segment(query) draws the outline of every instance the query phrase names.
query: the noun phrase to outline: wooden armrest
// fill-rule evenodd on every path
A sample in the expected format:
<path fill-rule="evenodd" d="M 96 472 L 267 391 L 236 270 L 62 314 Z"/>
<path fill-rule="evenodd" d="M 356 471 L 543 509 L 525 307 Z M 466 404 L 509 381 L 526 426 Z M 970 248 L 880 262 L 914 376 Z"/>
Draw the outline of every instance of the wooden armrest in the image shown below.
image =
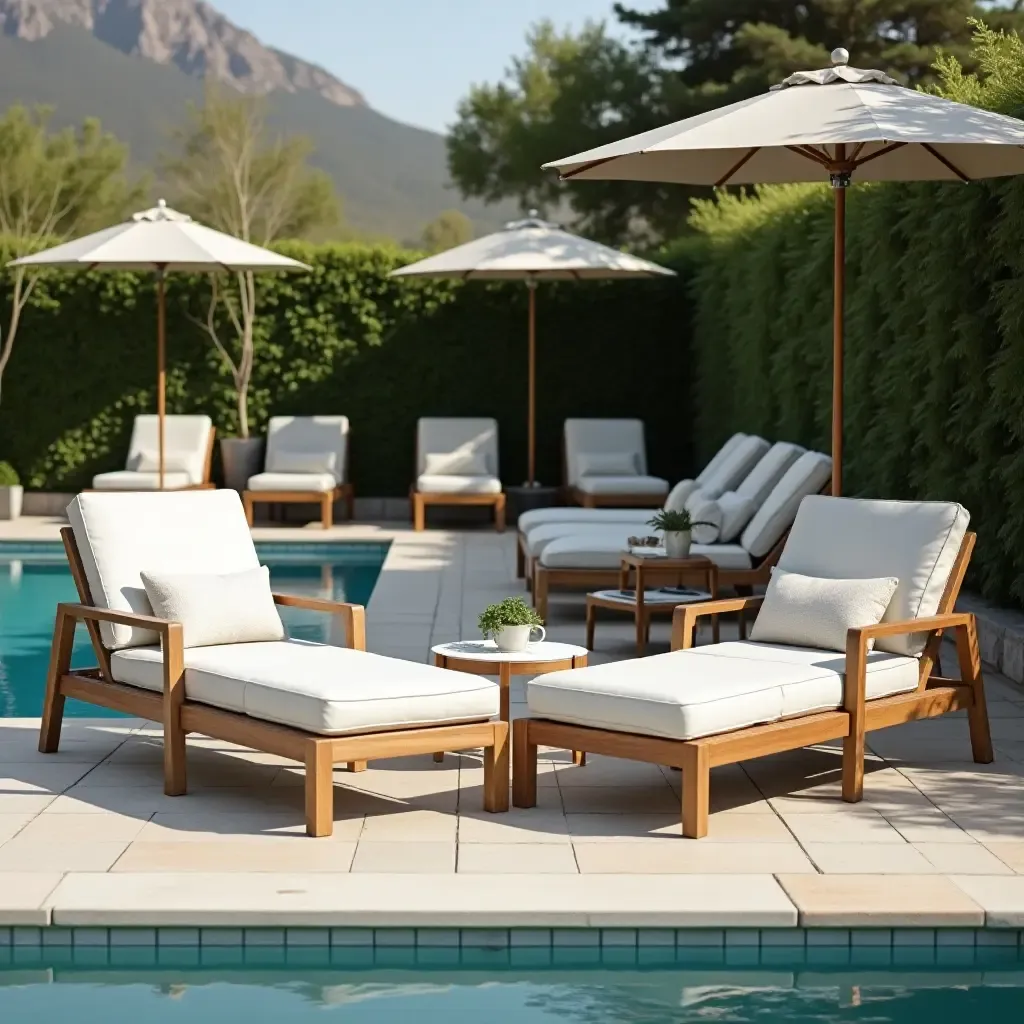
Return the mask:
<path fill-rule="evenodd" d="M 673 615 L 672 641 L 671 646 L 672 651 L 692 648 L 694 631 L 699 618 L 721 614 L 759 609 L 763 601 L 763 595 L 750 597 L 727 598 L 676 606 Z"/>
<path fill-rule="evenodd" d="M 848 647 L 851 642 L 858 643 L 885 637 L 925 632 L 968 625 L 973 617 L 970 613 L 958 613 L 954 612 L 916 619 L 880 623 L 873 625 L 850 629 L 848 635 Z"/>
<path fill-rule="evenodd" d="M 124 612 L 72 603 L 60 603 L 57 610 L 72 618 L 82 621 L 106 622 L 114 624 L 147 629 L 165 634 L 171 631 L 172 627 L 181 628 L 180 623 L 138 613 Z"/>
<path fill-rule="evenodd" d="M 278 605 L 316 611 L 338 616 L 343 620 L 346 637 L 345 647 L 366 651 L 365 619 L 365 608 L 361 605 L 308 596 L 273 593 L 273 599 Z"/>

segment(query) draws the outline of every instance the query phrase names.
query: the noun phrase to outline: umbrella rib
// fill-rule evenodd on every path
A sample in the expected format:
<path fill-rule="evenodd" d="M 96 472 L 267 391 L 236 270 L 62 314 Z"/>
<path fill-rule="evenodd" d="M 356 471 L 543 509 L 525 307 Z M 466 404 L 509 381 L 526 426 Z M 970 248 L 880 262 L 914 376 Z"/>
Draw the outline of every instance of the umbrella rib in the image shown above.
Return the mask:
<path fill-rule="evenodd" d="M 727 184 L 730 179 L 758 152 L 761 147 L 753 147 L 744 154 L 735 165 L 731 167 L 723 177 L 714 183 L 714 188 L 722 187 Z"/>
<path fill-rule="evenodd" d="M 961 171 L 950 161 L 931 145 L 927 143 L 922 143 L 922 147 L 931 155 L 953 173 L 962 181 L 966 183 L 972 180 Z"/>
<path fill-rule="evenodd" d="M 823 166 L 828 166 L 830 161 L 827 155 L 809 146 L 799 145 L 789 145 L 786 148 L 794 152 Z"/>
<path fill-rule="evenodd" d="M 855 162 L 855 167 L 859 167 L 877 158 L 888 154 L 907 145 L 905 142 L 894 142 Z"/>
<path fill-rule="evenodd" d="M 587 171 L 603 165 L 619 158 L 617 157 L 608 157 L 592 161 L 582 165 L 579 167 L 559 175 L 559 180 L 568 180 L 578 175 Z"/>

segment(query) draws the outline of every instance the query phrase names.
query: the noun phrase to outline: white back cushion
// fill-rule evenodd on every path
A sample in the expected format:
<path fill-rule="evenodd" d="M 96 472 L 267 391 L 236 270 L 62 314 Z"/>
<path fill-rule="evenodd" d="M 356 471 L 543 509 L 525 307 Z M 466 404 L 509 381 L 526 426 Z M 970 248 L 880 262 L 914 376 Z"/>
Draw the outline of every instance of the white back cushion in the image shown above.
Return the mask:
<path fill-rule="evenodd" d="M 703 483 L 706 478 L 718 468 L 724 458 L 728 456 L 735 448 L 747 435 L 739 432 L 732 435 L 720 448 L 704 468 L 697 476 L 696 480 L 698 484 Z"/>
<path fill-rule="evenodd" d="M 290 457 L 294 454 L 315 455 L 335 453 L 334 467 L 329 470 L 340 484 L 346 481 L 349 431 L 349 419 L 344 416 L 279 416 L 271 418 L 268 425 L 265 469 L 269 472 L 324 472 L 324 465 L 315 470 L 300 470 L 291 468 L 298 463 Z"/>
<path fill-rule="evenodd" d="M 420 418 L 417 430 L 417 477 L 426 473 L 426 454 L 456 454 L 477 455 L 483 458 L 487 473 L 499 477 L 498 442 L 498 424 L 494 418 Z"/>
<path fill-rule="evenodd" d="M 638 476 L 636 458 L 633 453 L 612 453 L 582 453 L 577 456 L 577 468 L 581 477 L 590 476 Z"/>
<path fill-rule="evenodd" d="M 579 456 L 586 454 L 625 454 L 634 456 L 635 472 L 639 475 L 647 475 L 647 469 L 644 429 L 643 421 L 636 419 L 566 419 L 564 429 L 567 480 L 570 485 L 576 485 L 583 474 L 579 465 Z"/>
<path fill-rule="evenodd" d="M 683 511 L 691 495 L 698 489 L 698 481 L 691 479 L 684 479 L 675 485 L 671 490 L 665 501 L 665 508 L 674 511 Z"/>
<path fill-rule="evenodd" d="M 743 481 L 734 489 L 737 494 L 752 500 L 756 509 L 761 506 L 792 464 L 804 453 L 805 449 L 797 445 L 785 442 L 778 442 L 769 449 L 752 469 Z"/>
<path fill-rule="evenodd" d="M 90 493 L 78 495 L 67 508 L 94 606 L 147 615 L 153 614 L 140 574 L 145 571 L 179 574 L 228 574 L 259 568 L 259 563 L 237 491 L 213 491 L 138 493 Z M 100 625 L 104 645 L 111 649 L 149 645 L 159 642 L 155 631 L 106 623 Z"/>
<path fill-rule="evenodd" d="M 716 500 L 722 514 L 722 521 L 718 540 L 723 543 L 730 543 L 736 540 L 757 511 L 757 507 L 752 499 L 740 495 L 736 492 L 725 492 Z"/>
<path fill-rule="evenodd" d="M 170 470 L 172 461 L 176 470 L 187 472 L 191 484 L 203 482 L 212 425 L 211 417 L 204 415 L 167 415 L 165 419 L 165 471 Z M 159 419 L 157 415 L 136 415 L 133 427 L 126 464 L 128 470 L 142 470 L 151 463 L 153 453 L 158 455 L 159 445 Z"/>
<path fill-rule="evenodd" d="M 700 488 L 708 497 L 715 498 L 727 491 L 736 490 L 740 484 L 758 464 L 771 447 L 768 442 L 759 437 L 751 435 L 743 438 L 722 460 L 717 467 L 700 482 Z"/>
<path fill-rule="evenodd" d="M 802 500 L 807 496 L 819 493 L 831 478 L 832 461 L 830 457 L 818 452 L 805 452 L 793 464 L 771 492 L 742 533 L 740 543 L 756 560 L 767 555 L 793 523 Z"/>
<path fill-rule="evenodd" d="M 882 621 L 900 621 L 935 614 L 969 524 L 969 513 L 960 504 L 949 502 L 912 502 L 835 498 L 818 495 L 803 499 L 778 565 L 786 571 L 827 578 L 856 579 L 893 576 L 900 580 Z M 917 634 L 879 639 L 877 648 L 894 653 L 915 656 L 923 651 L 926 635 Z"/>

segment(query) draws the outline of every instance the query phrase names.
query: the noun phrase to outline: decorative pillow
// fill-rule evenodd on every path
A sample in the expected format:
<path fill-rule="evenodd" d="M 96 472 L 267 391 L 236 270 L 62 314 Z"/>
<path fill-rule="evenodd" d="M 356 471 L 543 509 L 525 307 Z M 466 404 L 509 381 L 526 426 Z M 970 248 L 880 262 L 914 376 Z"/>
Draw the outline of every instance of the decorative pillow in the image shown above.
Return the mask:
<path fill-rule="evenodd" d="M 845 652 L 848 629 L 880 623 L 898 586 L 898 579 L 892 577 L 859 579 L 829 579 L 805 576 L 777 568 L 773 570 L 763 602 L 750 634 L 750 641 L 780 643 Z M 867 649 L 873 648 L 873 641 L 869 641 Z"/>
<path fill-rule="evenodd" d="M 664 506 L 667 510 L 674 511 L 682 511 L 685 509 L 686 501 L 698 486 L 696 481 L 691 479 L 684 479 L 675 485 L 670 492 L 667 498 Z"/>
<path fill-rule="evenodd" d="M 717 501 L 722 513 L 722 520 L 719 541 L 723 543 L 730 543 L 736 540 L 753 517 L 757 509 L 757 505 L 753 498 L 745 497 L 729 490 L 718 497 Z"/>
<path fill-rule="evenodd" d="M 133 471 L 159 473 L 159 450 L 140 449 L 130 460 L 129 468 Z M 191 468 L 192 454 L 186 452 L 165 450 L 164 466 L 165 472 L 187 472 Z"/>
<path fill-rule="evenodd" d="M 693 503 L 690 513 L 695 523 L 692 532 L 692 539 L 694 543 L 703 544 L 713 544 L 720 539 L 723 516 L 722 510 L 716 500 L 705 497 L 701 498 Z"/>
<path fill-rule="evenodd" d="M 181 622 L 185 648 L 286 639 L 287 635 L 273 598 L 267 566 L 255 569 L 224 575 L 190 575 L 140 572 L 142 581 L 154 614 L 159 618 Z"/>
<path fill-rule="evenodd" d="M 437 475 L 466 476 L 490 476 L 487 464 L 486 458 L 483 454 L 467 451 L 456 451 L 448 453 L 425 453 L 424 458 L 424 475 L 433 476 Z"/>
<path fill-rule="evenodd" d="M 336 451 L 297 451 L 279 450 L 272 453 L 267 471 L 279 473 L 314 474 L 329 474 L 337 478 L 338 455 Z"/>
<path fill-rule="evenodd" d="M 600 453 L 580 454 L 577 458 L 577 472 L 580 477 L 587 476 L 638 476 L 636 458 L 633 453 L 623 452 L 621 453 Z"/>

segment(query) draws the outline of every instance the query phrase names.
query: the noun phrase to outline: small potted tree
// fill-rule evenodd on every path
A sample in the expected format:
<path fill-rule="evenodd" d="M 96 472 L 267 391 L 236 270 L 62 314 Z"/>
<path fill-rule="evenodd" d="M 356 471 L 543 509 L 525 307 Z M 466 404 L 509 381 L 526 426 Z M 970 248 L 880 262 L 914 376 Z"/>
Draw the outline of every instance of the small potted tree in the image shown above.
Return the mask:
<path fill-rule="evenodd" d="M 525 651 L 531 642 L 542 642 L 546 634 L 540 616 L 520 597 L 510 597 L 487 607 L 479 617 L 478 625 L 483 635 L 495 641 L 499 651 L 507 653 L 515 653 Z M 533 640 L 532 635 L 534 630 L 539 630 L 540 636 Z"/>
<path fill-rule="evenodd" d="M 23 498 L 23 488 L 16 470 L 7 462 L 0 462 L 0 520 L 11 520 L 19 518 L 21 514 Z"/>
<path fill-rule="evenodd" d="M 678 511 L 661 508 L 648 522 L 649 526 L 663 532 L 667 558 L 682 559 L 688 557 L 691 548 L 693 528 L 699 526 L 714 527 L 715 524 L 704 521 L 695 521 L 687 510 Z"/>

